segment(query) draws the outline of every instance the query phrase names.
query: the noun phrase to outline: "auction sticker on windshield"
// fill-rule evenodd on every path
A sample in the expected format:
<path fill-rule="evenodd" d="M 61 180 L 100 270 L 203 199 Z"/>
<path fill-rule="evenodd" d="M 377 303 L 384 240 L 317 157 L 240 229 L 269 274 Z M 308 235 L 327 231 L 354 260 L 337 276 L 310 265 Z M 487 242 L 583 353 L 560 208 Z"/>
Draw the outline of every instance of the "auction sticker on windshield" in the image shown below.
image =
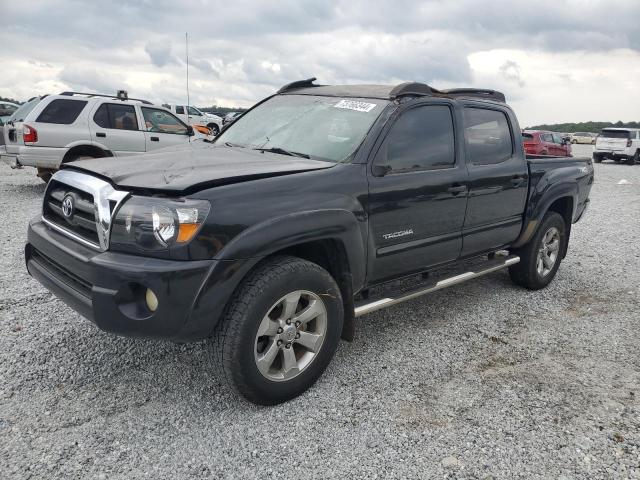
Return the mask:
<path fill-rule="evenodd" d="M 338 108 L 353 110 L 363 112 L 369 112 L 376 107 L 376 104 L 357 101 L 349 100 L 341 100 L 333 107 Z"/>

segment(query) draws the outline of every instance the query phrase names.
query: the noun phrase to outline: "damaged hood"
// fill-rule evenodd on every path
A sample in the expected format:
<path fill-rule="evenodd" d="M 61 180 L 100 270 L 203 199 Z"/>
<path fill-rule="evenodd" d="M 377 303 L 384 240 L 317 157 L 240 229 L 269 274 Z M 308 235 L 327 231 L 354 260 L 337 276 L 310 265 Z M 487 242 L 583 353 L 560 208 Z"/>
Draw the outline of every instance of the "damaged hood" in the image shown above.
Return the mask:
<path fill-rule="evenodd" d="M 106 157 L 79 161 L 67 164 L 64 168 L 90 173 L 107 179 L 116 186 L 131 189 L 144 189 L 175 192 L 194 191 L 211 186 L 222 185 L 255 179 L 334 167 L 335 163 L 257 151 L 250 148 L 220 146 L 200 141 L 184 146 L 170 147 L 151 153 L 116 158 Z"/>

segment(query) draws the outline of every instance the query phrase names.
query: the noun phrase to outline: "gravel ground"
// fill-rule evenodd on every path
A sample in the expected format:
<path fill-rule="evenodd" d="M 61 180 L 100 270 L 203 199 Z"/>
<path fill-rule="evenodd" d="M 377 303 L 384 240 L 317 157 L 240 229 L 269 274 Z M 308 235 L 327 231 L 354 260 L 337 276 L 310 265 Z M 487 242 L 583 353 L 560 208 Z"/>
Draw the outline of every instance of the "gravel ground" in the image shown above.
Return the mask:
<path fill-rule="evenodd" d="M 354 343 L 342 343 L 331 366 L 315 387 L 296 400 L 272 408 L 256 407 L 234 397 L 209 368 L 206 343 L 186 345 L 121 338 L 102 332 L 61 303 L 27 275 L 22 261 L 27 219 L 38 213 L 44 187 L 31 169 L 14 171 L 0 164 L 1 233 L 0 246 L 0 478 L 312 478 L 640 478 L 640 221 L 640 167 L 606 163 L 597 165 L 590 212 L 574 227 L 569 254 L 552 286 L 535 293 L 512 286 L 505 271 L 361 318 Z M 617 185 L 624 178 L 632 184 Z"/>

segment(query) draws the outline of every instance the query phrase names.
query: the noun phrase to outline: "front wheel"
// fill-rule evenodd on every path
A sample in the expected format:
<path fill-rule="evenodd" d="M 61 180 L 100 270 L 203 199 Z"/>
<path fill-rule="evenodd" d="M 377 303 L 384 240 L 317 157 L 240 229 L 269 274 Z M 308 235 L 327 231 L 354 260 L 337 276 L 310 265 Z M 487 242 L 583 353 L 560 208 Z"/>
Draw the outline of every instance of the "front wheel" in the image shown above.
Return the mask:
<path fill-rule="evenodd" d="M 627 165 L 635 165 L 636 163 L 640 163 L 640 150 L 637 150 L 633 156 L 627 158 L 627 162 L 626 160 Z"/>
<path fill-rule="evenodd" d="M 271 258 L 249 274 L 233 297 L 217 327 L 214 346 L 215 360 L 222 368 L 225 378 L 232 388 L 253 403 L 267 405 L 281 403 L 301 394 L 313 385 L 330 362 L 338 345 L 343 323 L 343 309 L 340 291 L 335 281 L 328 272 L 316 264 L 294 257 Z"/>
<path fill-rule="evenodd" d="M 566 240 L 566 226 L 563 217 L 555 212 L 547 212 L 532 239 L 523 247 L 513 252 L 520 256 L 520 262 L 509 268 L 510 277 L 514 283 L 532 290 L 544 288 L 553 280 L 561 262 Z"/>
<path fill-rule="evenodd" d="M 217 124 L 213 123 L 211 123 L 207 125 L 211 133 L 211 135 L 216 136 L 218 135 L 220 130 Z"/>

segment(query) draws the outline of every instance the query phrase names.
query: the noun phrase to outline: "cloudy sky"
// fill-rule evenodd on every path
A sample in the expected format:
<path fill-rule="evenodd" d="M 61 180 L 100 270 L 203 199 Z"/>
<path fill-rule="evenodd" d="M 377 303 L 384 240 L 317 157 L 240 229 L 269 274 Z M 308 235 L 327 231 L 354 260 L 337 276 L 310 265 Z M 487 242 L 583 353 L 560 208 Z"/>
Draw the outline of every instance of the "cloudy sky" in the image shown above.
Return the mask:
<path fill-rule="evenodd" d="M 211 1 L 207 0 L 25 1 L 0 0 L 0 95 L 24 100 L 33 95 L 71 90 L 111 93 L 124 87 L 131 95 L 160 103 L 186 101 L 185 32 L 189 32 L 190 88 L 192 105 L 249 106 L 289 81 L 314 76 L 322 83 L 396 83 L 412 80 L 426 82 L 437 88 L 472 86 L 504 90 L 522 125 L 594 120 L 640 120 L 640 0 L 557 0 L 519 1 L 513 0 L 381 1 L 351 0 Z"/>

